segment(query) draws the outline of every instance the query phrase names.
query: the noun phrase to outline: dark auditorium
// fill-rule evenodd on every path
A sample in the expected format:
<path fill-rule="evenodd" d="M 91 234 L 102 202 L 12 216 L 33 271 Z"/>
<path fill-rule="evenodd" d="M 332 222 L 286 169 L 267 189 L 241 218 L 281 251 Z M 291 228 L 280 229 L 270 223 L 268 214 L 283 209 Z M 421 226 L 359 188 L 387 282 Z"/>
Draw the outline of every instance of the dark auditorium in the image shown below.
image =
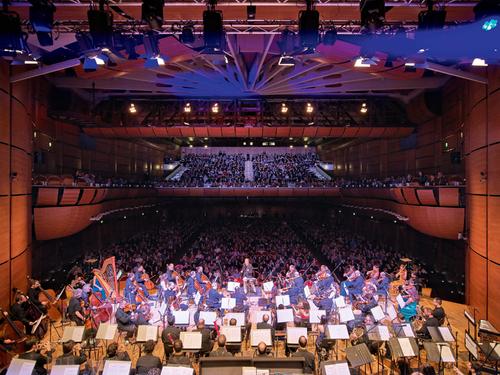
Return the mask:
<path fill-rule="evenodd" d="M 500 0 L 2 0 L 0 11 L 0 375 L 449 375 L 500 374 Z"/>

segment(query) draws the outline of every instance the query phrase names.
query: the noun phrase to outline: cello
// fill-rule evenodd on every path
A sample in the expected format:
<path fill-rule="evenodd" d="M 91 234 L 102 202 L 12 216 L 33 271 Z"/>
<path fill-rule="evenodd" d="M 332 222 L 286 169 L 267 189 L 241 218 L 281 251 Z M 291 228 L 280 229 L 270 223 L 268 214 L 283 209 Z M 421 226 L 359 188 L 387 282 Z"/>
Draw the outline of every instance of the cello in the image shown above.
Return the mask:
<path fill-rule="evenodd" d="M 3 340 L 8 339 L 14 341 L 14 343 L 10 344 L 12 352 L 19 354 L 24 352 L 24 343 L 27 338 L 24 324 L 19 321 L 13 321 L 7 312 L 0 308 L 0 314 L 2 314 L 5 320 L 0 326 L 0 336 Z"/>

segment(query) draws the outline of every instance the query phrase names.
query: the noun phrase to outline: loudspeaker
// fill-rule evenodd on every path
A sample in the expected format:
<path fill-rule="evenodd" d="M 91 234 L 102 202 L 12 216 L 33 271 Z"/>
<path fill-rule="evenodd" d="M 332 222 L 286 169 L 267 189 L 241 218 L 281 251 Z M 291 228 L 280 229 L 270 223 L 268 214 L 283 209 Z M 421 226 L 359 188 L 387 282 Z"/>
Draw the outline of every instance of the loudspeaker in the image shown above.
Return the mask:
<path fill-rule="evenodd" d="M 461 153 L 457 151 L 453 152 L 451 152 L 450 155 L 451 164 L 460 164 L 461 162 Z"/>

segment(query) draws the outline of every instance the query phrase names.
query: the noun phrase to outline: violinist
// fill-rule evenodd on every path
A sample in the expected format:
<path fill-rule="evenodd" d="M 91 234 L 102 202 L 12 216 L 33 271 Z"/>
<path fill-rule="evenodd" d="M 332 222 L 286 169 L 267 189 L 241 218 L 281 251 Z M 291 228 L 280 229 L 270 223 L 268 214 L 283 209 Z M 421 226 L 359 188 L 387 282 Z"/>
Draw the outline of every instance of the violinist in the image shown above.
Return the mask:
<path fill-rule="evenodd" d="M 132 306 L 136 306 L 128 303 L 124 300 L 119 303 L 118 309 L 115 314 L 116 321 L 118 326 L 118 330 L 121 331 L 127 332 L 127 336 L 128 338 L 132 337 L 136 330 L 136 325 L 132 318 Z"/>
<path fill-rule="evenodd" d="M 326 265 L 322 265 L 320 266 L 320 270 L 317 274 L 316 272 L 317 283 L 317 287 L 320 293 L 322 293 L 330 289 L 334 281 L 332 274 L 329 269 Z"/>
<path fill-rule="evenodd" d="M 386 272 L 381 272 L 380 275 L 379 279 L 377 281 L 377 293 L 380 295 L 387 296 L 389 291 L 390 284 L 390 280 Z"/>
<path fill-rule="evenodd" d="M 128 275 L 125 286 L 124 291 L 124 297 L 127 302 L 132 304 L 136 303 L 136 299 L 137 289 L 135 281 L 135 277 L 134 273 L 128 273 Z"/>
<path fill-rule="evenodd" d="M 195 285 L 196 277 L 197 276 L 195 271 L 190 271 L 189 276 L 186 281 L 186 285 L 188 297 L 192 297 L 195 293 L 196 295 L 196 289 Z"/>
<path fill-rule="evenodd" d="M 47 370 L 45 366 L 52 361 L 52 351 L 50 347 L 50 343 L 39 344 L 37 340 L 33 338 L 27 340 L 24 344 L 26 352 L 19 354 L 19 359 L 31 360 L 36 362 L 33 370 L 32 375 L 47 375 Z"/>
<path fill-rule="evenodd" d="M 47 314 L 47 305 L 46 307 L 47 302 L 42 302 L 39 300 L 39 296 L 41 292 L 41 285 L 39 281 L 38 280 L 30 279 L 29 281 L 30 287 L 27 293 L 28 296 L 30 300 L 43 314 Z"/>
<path fill-rule="evenodd" d="M 79 326 L 83 326 L 85 323 L 84 310 L 83 306 L 83 301 L 82 297 L 83 291 L 80 289 L 76 289 L 73 294 L 69 302 L 67 310 L 67 314 L 70 320 L 74 322 Z"/>
<path fill-rule="evenodd" d="M 375 282 L 379 279 L 380 275 L 380 269 L 378 264 L 375 264 L 371 267 L 373 268 L 366 273 L 367 277 L 371 281 Z"/>
<path fill-rule="evenodd" d="M 345 277 L 347 274 L 347 280 L 341 283 L 341 289 L 340 294 L 344 296 L 357 295 L 361 294 L 364 284 L 364 278 L 358 270 L 354 270 L 354 266 L 350 266 L 349 271 L 344 274 Z"/>

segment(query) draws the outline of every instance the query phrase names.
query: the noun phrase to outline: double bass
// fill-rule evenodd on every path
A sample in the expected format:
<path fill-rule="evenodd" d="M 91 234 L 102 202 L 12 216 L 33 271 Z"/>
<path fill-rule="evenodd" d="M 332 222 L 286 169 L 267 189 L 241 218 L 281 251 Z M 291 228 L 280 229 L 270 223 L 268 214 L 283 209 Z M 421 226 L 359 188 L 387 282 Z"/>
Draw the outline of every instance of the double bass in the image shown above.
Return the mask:
<path fill-rule="evenodd" d="M 0 308 L 0 313 L 5 320 L 0 326 L 0 338 L 4 339 L 8 339 L 14 342 L 13 344 L 9 344 L 11 351 L 17 354 L 24 353 L 24 342 L 26 341 L 27 337 L 24 324 L 19 321 L 13 321 L 7 312 Z"/>
<path fill-rule="evenodd" d="M 62 314 L 59 307 L 57 305 L 59 301 L 59 297 L 56 295 L 55 291 L 51 289 L 46 289 L 48 290 L 42 288 L 40 282 L 38 282 L 39 286 L 40 293 L 38 298 L 41 303 L 44 304 L 47 310 L 47 314 L 52 321 L 58 321 L 62 318 Z M 34 283 L 38 281 L 31 279 L 28 275 L 27 277 L 29 281 Z"/>

